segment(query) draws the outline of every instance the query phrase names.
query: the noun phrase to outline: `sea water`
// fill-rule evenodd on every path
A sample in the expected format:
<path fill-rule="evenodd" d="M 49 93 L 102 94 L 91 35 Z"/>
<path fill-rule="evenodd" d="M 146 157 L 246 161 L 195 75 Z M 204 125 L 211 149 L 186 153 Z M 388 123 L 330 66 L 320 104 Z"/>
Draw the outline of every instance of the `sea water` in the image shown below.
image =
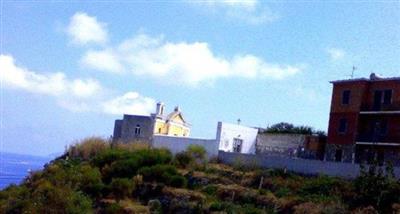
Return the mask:
<path fill-rule="evenodd" d="M 42 169 L 44 165 L 52 159 L 51 157 L 43 157 L 27 155 L 16 154 L 8 153 L 0 153 L 0 190 L 6 187 L 11 184 L 20 184 L 27 175 L 32 171 L 38 170 Z"/>

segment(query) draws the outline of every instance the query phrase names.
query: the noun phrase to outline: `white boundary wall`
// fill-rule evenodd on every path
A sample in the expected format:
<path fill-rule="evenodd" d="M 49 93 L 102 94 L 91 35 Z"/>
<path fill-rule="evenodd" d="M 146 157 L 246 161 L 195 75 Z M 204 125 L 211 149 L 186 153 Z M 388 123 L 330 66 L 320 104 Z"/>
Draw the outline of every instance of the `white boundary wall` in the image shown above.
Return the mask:
<path fill-rule="evenodd" d="M 227 152 L 219 151 L 218 157 L 221 162 L 227 164 L 236 164 L 240 163 L 246 166 L 256 166 L 264 168 L 286 169 L 291 171 L 304 174 L 315 175 L 322 174 L 330 176 L 335 176 L 345 178 L 355 178 L 359 175 L 360 169 L 360 165 L 356 164 L 337 162 L 322 161 L 296 158 L 285 157 L 277 156 L 257 155 L 249 154 L 231 153 Z M 394 172 L 397 178 L 400 178 L 400 167 L 394 167 Z"/>
<path fill-rule="evenodd" d="M 197 138 L 179 137 L 160 135 L 154 135 L 153 138 L 152 142 L 152 146 L 156 148 L 166 148 L 170 150 L 173 154 L 175 154 L 182 151 L 185 151 L 189 145 L 198 145 L 202 146 L 206 149 L 208 158 L 209 157 L 218 156 L 218 144 L 215 139 L 201 139 Z"/>

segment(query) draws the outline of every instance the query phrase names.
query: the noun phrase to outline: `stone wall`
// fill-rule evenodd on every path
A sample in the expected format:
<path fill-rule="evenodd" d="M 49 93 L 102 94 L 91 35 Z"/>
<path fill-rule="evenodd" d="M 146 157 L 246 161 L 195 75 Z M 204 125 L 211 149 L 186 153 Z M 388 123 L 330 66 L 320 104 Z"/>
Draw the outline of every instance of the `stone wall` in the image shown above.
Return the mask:
<path fill-rule="evenodd" d="M 259 134 L 257 137 L 256 150 L 256 154 L 283 155 L 281 156 L 297 157 L 304 147 L 306 135 L 298 134 L 281 134 L 268 133 L 264 134 Z"/>
<path fill-rule="evenodd" d="M 255 155 L 251 154 L 247 154 L 231 153 L 219 151 L 218 157 L 221 162 L 227 164 L 231 165 L 239 163 L 248 166 L 252 166 L 256 165 L 259 167 L 265 168 L 286 169 L 294 172 L 312 175 L 324 174 L 324 175 L 341 177 L 344 178 L 355 178 L 359 175 L 360 169 L 360 165 L 356 164 L 347 163 L 339 162 L 330 162 L 324 161 L 303 159 L 286 157 L 276 156 Z M 394 167 L 394 170 L 396 177 L 400 178 L 400 167 Z"/>
<path fill-rule="evenodd" d="M 152 141 L 152 146 L 156 148 L 166 148 L 170 150 L 173 154 L 175 154 L 182 151 L 185 151 L 189 145 L 199 145 L 204 147 L 207 152 L 208 157 L 218 156 L 218 144 L 215 139 L 200 139 L 196 138 L 180 137 L 169 136 L 159 135 L 154 135 Z"/>

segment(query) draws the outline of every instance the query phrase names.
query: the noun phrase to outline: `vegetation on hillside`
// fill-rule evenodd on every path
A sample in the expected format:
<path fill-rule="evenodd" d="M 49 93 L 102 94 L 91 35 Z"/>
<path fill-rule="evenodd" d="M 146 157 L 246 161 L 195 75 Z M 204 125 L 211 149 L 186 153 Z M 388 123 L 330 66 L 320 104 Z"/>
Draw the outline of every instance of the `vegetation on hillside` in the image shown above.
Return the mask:
<path fill-rule="evenodd" d="M 326 136 L 326 133 L 323 131 L 319 131 L 309 126 L 296 126 L 290 123 L 285 122 L 281 122 L 267 127 L 264 132 L 265 133 L 272 133 L 291 134 L 303 134 L 310 135 L 314 134 L 322 136 Z"/>
<path fill-rule="evenodd" d="M 299 213 L 400 213 L 400 183 L 393 175 L 393 169 L 389 165 L 385 170 L 378 167 L 364 168 L 360 177 L 352 181 L 323 176 L 304 176 L 280 170 L 246 168 L 239 164 L 232 166 L 223 165 L 214 160 L 207 161 L 204 147 L 192 146 L 186 151 L 173 155 L 167 149 L 154 149 L 145 144 L 114 144 L 98 138 L 89 138 L 69 148 L 64 155 L 45 166 L 44 170 L 31 173 L 21 185 L 12 185 L 0 192 L 0 213 L 7 213 Z"/>

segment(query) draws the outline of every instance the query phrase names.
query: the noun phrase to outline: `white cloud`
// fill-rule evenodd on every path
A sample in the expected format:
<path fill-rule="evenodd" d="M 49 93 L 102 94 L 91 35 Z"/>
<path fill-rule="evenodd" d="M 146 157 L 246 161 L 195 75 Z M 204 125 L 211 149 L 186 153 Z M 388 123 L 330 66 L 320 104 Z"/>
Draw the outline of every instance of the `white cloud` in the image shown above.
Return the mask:
<path fill-rule="evenodd" d="M 344 58 L 346 54 L 347 53 L 343 50 L 338 48 L 330 48 L 326 49 L 326 50 L 331 60 L 336 61 Z"/>
<path fill-rule="evenodd" d="M 217 14 L 222 14 L 231 19 L 238 20 L 242 21 L 247 23 L 256 25 L 274 21 L 280 17 L 277 14 L 270 11 L 267 7 L 263 7 L 260 1 L 256 0 L 228 0 L 224 1 L 216 0 L 207 0 L 205 1 L 199 1 L 193 2 L 197 5 L 204 6 L 208 9 L 213 9 Z"/>
<path fill-rule="evenodd" d="M 142 96 L 139 93 L 135 92 L 128 92 L 123 95 L 112 99 L 107 101 L 102 104 L 103 110 L 105 112 L 111 114 L 118 114 L 116 115 L 124 114 L 147 115 L 148 115 L 153 111 L 155 107 L 155 103 L 156 103 L 154 99 Z"/>
<path fill-rule="evenodd" d="M 66 94 L 78 97 L 85 97 L 92 96 L 100 91 L 101 87 L 99 83 L 93 79 L 89 79 L 81 80 L 83 79 L 68 80 L 64 73 L 59 72 L 55 73 L 40 74 L 21 67 L 17 66 L 13 57 L 9 55 L 0 55 L 1 79 L 2 83 L 7 87 L 25 90 L 30 92 L 55 96 L 65 96 Z"/>
<path fill-rule="evenodd" d="M 120 70 L 126 70 L 136 75 L 143 75 L 170 82 L 174 82 L 179 84 L 196 85 L 200 83 L 206 83 L 221 78 L 233 77 L 250 78 L 258 78 L 281 79 L 297 74 L 302 70 L 301 66 L 287 65 L 282 65 L 273 63 L 269 63 L 258 57 L 250 54 L 242 55 L 236 55 L 231 58 L 218 56 L 212 51 L 207 43 L 203 42 L 179 42 L 175 43 L 166 41 L 161 37 L 154 38 L 144 34 L 140 34 L 132 38 L 127 40 L 111 50 L 90 51 L 83 57 L 82 61 L 84 65 L 90 68 L 112 72 L 117 72 Z M 88 55 L 104 57 L 103 62 L 113 62 L 102 67 L 98 60 L 87 60 Z"/>
<path fill-rule="evenodd" d="M 123 67 L 119 61 L 118 56 L 111 52 L 113 51 L 106 50 L 102 50 L 104 51 L 88 51 L 83 57 L 81 61 L 82 65 L 88 65 L 92 68 L 99 70 L 103 70 L 111 72 L 115 72 L 120 73 L 123 69 Z"/>
<path fill-rule="evenodd" d="M 96 43 L 103 44 L 108 41 L 108 35 L 106 27 L 106 24 L 97 21 L 96 17 L 89 16 L 85 13 L 81 12 L 77 12 L 71 17 L 70 22 L 67 28 L 67 33 L 71 38 L 73 43 L 80 44 Z"/>
<path fill-rule="evenodd" d="M 80 112 L 84 111 L 101 112 L 109 114 L 120 114 L 125 113 L 144 114 L 148 114 L 154 109 L 155 101 L 151 98 L 145 97 L 135 92 L 130 92 L 125 94 L 121 97 L 106 93 L 107 90 L 103 88 L 99 82 L 93 79 L 68 79 L 65 74 L 60 72 L 43 74 L 31 71 L 29 69 L 17 66 L 13 57 L 9 55 L 0 55 L 0 79 L 4 88 L 22 90 L 31 93 L 47 95 L 56 98 L 57 103 L 62 107 L 72 111 Z"/>

